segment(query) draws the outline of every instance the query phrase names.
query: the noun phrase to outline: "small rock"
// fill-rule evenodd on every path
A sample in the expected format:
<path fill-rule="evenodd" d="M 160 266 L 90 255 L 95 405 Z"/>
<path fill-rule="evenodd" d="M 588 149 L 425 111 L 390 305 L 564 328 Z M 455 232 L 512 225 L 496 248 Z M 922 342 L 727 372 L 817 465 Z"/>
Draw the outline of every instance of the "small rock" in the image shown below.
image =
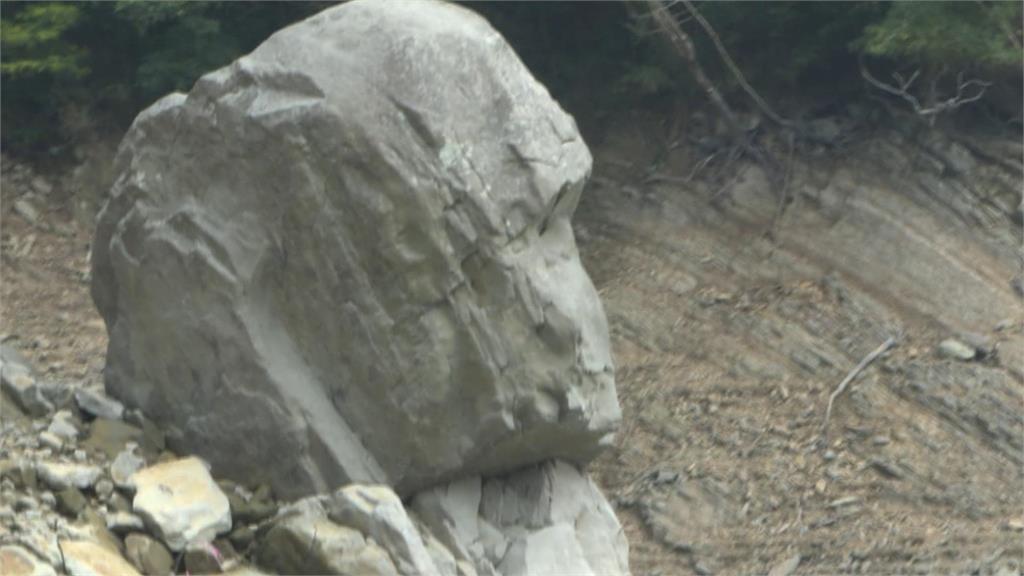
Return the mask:
<path fill-rule="evenodd" d="M 122 404 L 116 400 L 109 397 L 104 393 L 98 390 L 91 388 L 82 388 L 75 392 L 75 401 L 81 410 L 98 418 L 102 418 L 110 420 L 121 420 L 124 413 L 124 408 Z"/>
<path fill-rule="evenodd" d="M 119 555 L 98 544 L 88 541 L 69 541 L 61 540 L 60 545 L 64 557 L 64 561 L 69 573 L 75 576 L 140 576 L 130 563 Z"/>
<path fill-rule="evenodd" d="M 87 460 L 88 456 L 85 450 L 80 449 L 76 449 L 73 453 L 73 458 L 79 462 L 83 462 Z"/>
<path fill-rule="evenodd" d="M 768 576 L 789 576 L 795 572 L 801 561 L 801 557 L 798 553 L 788 558 L 777 564 L 769 571 Z"/>
<path fill-rule="evenodd" d="M 53 191 L 53 186 L 46 179 L 41 176 L 37 176 L 31 180 L 31 187 L 35 193 L 46 196 Z"/>
<path fill-rule="evenodd" d="M 132 507 L 173 551 L 182 551 L 189 545 L 212 541 L 216 535 L 227 532 L 231 529 L 232 524 L 228 499 L 213 481 L 204 463 L 196 457 L 190 457 L 145 468 L 131 476 L 130 482 L 136 489 Z"/>
<path fill-rule="evenodd" d="M 832 450 L 828 450 L 824 453 L 824 457 L 823 455 L 825 461 L 831 461 L 835 460 L 837 456 L 835 452 Z"/>
<path fill-rule="evenodd" d="M 228 534 L 228 539 L 236 549 L 245 551 L 253 541 L 255 537 L 255 532 L 248 526 L 243 525 L 236 528 Z"/>
<path fill-rule="evenodd" d="M 106 516 L 106 525 L 107 529 L 116 534 L 123 535 L 129 532 L 139 532 L 144 531 L 145 527 L 143 520 L 137 515 L 125 512 L 115 512 Z"/>
<path fill-rule="evenodd" d="M 839 508 L 854 505 L 860 503 L 860 498 L 855 496 L 848 496 L 839 498 L 829 503 L 829 506 L 833 508 Z"/>
<path fill-rule="evenodd" d="M 139 456 L 135 454 L 134 445 L 118 454 L 110 466 L 109 471 L 114 484 L 118 487 L 124 489 L 130 488 L 130 477 L 146 465 L 145 460 Z"/>
<path fill-rule="evenodd" d="M 56 507 L 57 503 L 56 497 L 52 492 L 47 490 L 40 493 L 39 498 L 40 502 L 52 509 Z"/>
<path fill-rule="evenodd" d="M 244 524 L 257 523 L 276 514 L 278 508 L 276 504 L 266 498 L 255 495 L 247 499 L 235 491 L 229 491 L 228 496 L 231 507 L 232 515 L 236 522 Z"/>
<path fill-rule="evenodd" d="M 73 440 L 77 438 L 79 431 L 73 416 L 69 410 L 61 410 L 55 413 L 47 429 L 48 432 L 66 440 Z"/>
<path fill-rule="evenodd" d="M 223 555 L 211 542 L 206 544 L 190 546 L 186 549 L 184 558 L 186 569 L 190 574 L 218 574 L 222 572 L 222 567 Z"/>
<path fill-rule="evenodd" d="M 879 435 L 872 438 L 872 444 L 879 446 L 884 446 L 890 444 L 890 440 L 887 436 Z"/>
<path fill-rule="evenodd" d="M 81 445 L 90 450 L 100 451 L 113 460 L 125 447 L 128 443 L 133 442 L 137 444 L 143 440 L 143 432 L 138 428 L 120 421 L 103 418 L 98 418 L 93 421 L 89 436 Z"/>
<path fill-rule="evenodd" d="M 12 545 L 5 545 L 0 548 L 0 574 L 7 576 L 56 576 L 55 570 L 49 565 L 24 548 Z"/>
<path fill-rule="evenodd" d="M 60 437 L 53 433 L 48 431 L 44 431 L 39 434 L 39 440 L 42 445 L 52 449 L 53 450 L 59 452 L 63 446 L 63 441 Z"/>
<path fill-rule="evenodd" d="M 36 489 L 38 485 L 38 475 L 36 467 L 34 463 L 27 461 L 23 461 L 19 463 L 19 474 L 13 478 L 15 485 L 25 490 L 31 491 Z"/>
<path fill-rule="evenodd" d="M 75 487 L 81 489 L 87 489 L 92 487 L 98 479 L 102 470 L 96 466 L 84 464 L 76 464 L 52 462 L 39 462 L 36 467 L 39 477 L 50 487 L 55 490 L 62 490 L 69 487 Z"/>
<path fill-rule="evenodd" d="M 30 224 L 37 224 L 39 217 L 39 212 L 29 200 L 25 198 L 22 198 L 15 201 L 13 206 L 15 212 Z"/>
<path fill-rule="evenodd" d="M 137 533 L 128 535 L 125 539 L 126 557 L 144 574 L 164 575 L 171 573 L 174 563 L 171 554 L 161 543 L 146 535 Z"/>
<path fill-rule="evenodd" d="M 88 501 L 79 489 L 74 487 L 70 487 L 60 491 L 56 494 L 57 510 L 61 513 L 72 518 L 77 518 L 87 505 Z"/>
<path fill-rule="evenodd" d="M 976 350 L 964 343 L 952 338 L 941 342 L 938 349 L 939 357 L 956 359 L 966 361 L 974 359 L 976 355 Z"/>
<path fill-rule="evenodd" d="M 114 490 L 114 485 L 111 480 L 104 478 L 97 482 L 94 489 L 97 496 L 102 500 L 106 501 L 112 494 Z"/>
<path fill-rule="evenodd" d="M 30 496 L 22 494 L 17 497 L 14 502 L 14 510 L 17 512 L 22 512 L 28 510 L 36 509 L 38 506 L 38 502 Z"/>
<path fill-rule="evenodd" d="M 6 360 L 0 367 L 0 382 L 2 389 L 10 395 L 21 410 L 33 417 L 41 417 L 53 411 L 54 407 L 44 396 L 40 387 L 36 385 L 36 380 L 28 372 L 9 370 Z"/>
<path fill-rule="evenodd" d="M 1015 323 L 1015 320 L 1011 318 L 1006 318 L 997 323 L 993 329 L 997 332 L 1002 332 L 1007 330 L 1013 327 Z"/>
<path fill-rule="evenodd" d="M 120 493 L 114 492 L 110 497 L 107 504 L 109 509 L 116 512 L 131 512 L 132 510 L 131 502 Z"/>

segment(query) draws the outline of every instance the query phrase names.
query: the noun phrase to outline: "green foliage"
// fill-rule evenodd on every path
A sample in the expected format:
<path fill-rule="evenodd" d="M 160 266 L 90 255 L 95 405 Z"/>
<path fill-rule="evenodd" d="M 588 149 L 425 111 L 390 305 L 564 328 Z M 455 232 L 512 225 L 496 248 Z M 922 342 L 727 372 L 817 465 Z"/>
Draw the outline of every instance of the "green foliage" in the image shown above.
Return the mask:
<path fill-rule="evenodd" d="M 171 91 L 189 89 L 201 74 L 225 65 L 252 48 L 277 29 L 327 7 L 332 2 L 217 2 L 121 0 L 114 2 L 2 2 L 0 68 L 4 84 L 2 146 L 17 149 L 21 152 L 67 149 L 61 144 L 74 136 L 68 133 L 70 121 L 62 117 L 62 109 L 70 107 L 79 112 L 75 117 L 95 116 L 98 123 L 123 128 L 140 108 Z"/>
<path fill-rule="evenodd" d="M 980 2 L 904 2 L 894 4 L 883 20 L 866 28 L 863 38 L 855 44 L 868 54 L 889 57 L 911 64 L 934 67 L 942 65 L 953 67 L 983 67 L 1020 66 L 1022 59 L 1021 49 L 1012 42 L 1011 35 L 1019 33 L 1022 3 L 1018 2 L 997 2 L 987 5 Z"/>
<path fill-rule="evenodd" d="M 136 86 L 144 100 L 156 99 L 168 92 L 187 90 L 201 74 L 230 62 L 241 54 L 242 50 L 235 38 L 223 32 L 216 13 L 221 7 L 219 3 L 178 1 L 160 2 L 122 1 L 116 3 L 115 13 L 133 26 L 141 39 L 141 55 L 136 74 Z"/>
<path fill-rule="evenodd" d="M 49 75 L 79 77 L 89 72 L 84 63 L 85 52 L 80 48 L 66 42 L 66 33 L 80 20 L 80 11 L 76 6 L 69 4 L 55 4 L 41 3 L 26 6 L 21 10 L 16 11 L 12 18 L 0 20 L 0 50 L 3 56 L 0 66 L 0 71 L 7 79 L 28 76 Z"/>

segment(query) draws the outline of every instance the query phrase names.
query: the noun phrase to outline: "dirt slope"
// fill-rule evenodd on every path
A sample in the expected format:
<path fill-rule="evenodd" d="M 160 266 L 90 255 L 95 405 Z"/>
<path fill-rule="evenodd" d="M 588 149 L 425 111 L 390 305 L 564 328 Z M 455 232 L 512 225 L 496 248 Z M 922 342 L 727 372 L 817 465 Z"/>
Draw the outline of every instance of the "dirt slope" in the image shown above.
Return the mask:
<path fill-rule="evenodd" d="M 628 528 L 635 574 L 758 573 L 791 568 L 799 555 L 796 573 L 989 573 L 1022 567 L 1022 419 L 1024 404 L 1020 299 L 1010 284 L 1019 270 L 1020 227 L 1013 222 L 1020 197 L 1020 143 L 989 138 L 964 145 L 933 135 L 922 148 L 893 130 L 862 138 L 843 150 L 798 156 L 791 175 L 792 202 L 778 226 L 774 244 L 763 237 L 778 206 L 759 168 L 743 164 L 714 169 L 684 183 L 700 156 L 695 149 L 680 149 L 658 169 L 655 183 L 643 169 L 656 153 L 645 136 L 654 131 L 639 118 L 596 149 L 596 181 L 576 217 L 582 254 L 603 298 L 612 327 L 625 425 L 615 449 L 596 464 L 598 477 L 617 504 Z M 821 429 L 829 395 L 859 360 L 896 332 L 901 335 L 899 346 L 866 370 L 837 401 L 825 438 Z M 999 351 L 968 362 L 937 357 L 937 344 L 952 336 Z"/>

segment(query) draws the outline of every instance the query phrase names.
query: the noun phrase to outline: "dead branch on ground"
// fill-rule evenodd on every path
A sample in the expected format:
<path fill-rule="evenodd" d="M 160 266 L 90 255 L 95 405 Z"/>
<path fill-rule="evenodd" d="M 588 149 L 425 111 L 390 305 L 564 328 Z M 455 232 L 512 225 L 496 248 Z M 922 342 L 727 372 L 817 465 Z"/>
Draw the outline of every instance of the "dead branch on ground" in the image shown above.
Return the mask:
<path fill-rule="evenodd" d="M 856 367 L 847 374 L 830 396 L 822 426 L 822 433 L 823 439 L 826 435 L 828 426 L 835 401 L 838 397 L 861 372 L 881 355 L 896 345 L 898 340 L 896 336 L 889 336 L 880 346 L 864 357 Z"/>

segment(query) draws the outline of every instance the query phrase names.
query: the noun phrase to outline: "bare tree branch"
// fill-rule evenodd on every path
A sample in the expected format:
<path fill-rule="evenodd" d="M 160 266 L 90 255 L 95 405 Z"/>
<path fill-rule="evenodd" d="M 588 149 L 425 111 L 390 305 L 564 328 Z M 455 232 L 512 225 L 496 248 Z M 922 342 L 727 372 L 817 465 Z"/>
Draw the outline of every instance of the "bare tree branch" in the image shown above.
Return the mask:
<path fill-rule="evenodd" d="M 729 54 L 717 33 L 710 24 L 700 13 L 690 0 L 680 0 L 690 14 L 701 26 L 711 39 L 718 53 L 740 85 L 764 114 L 779 125 L 790 127 L 792 123 L 778 115 L 754 89 L 746 79 L 744 75 Z"/>
<path fill-rule="evenodd" d="M 897 84 L 884 83 L 872 75 L 862 61 L 860 65 L 861 75 L 868 83 L 885 92 L 901 98 L 910 104 L 915 113 L 927 119 L 932 124 L 938 115 L 958 108 L 981 99 L 991 83 L 977 79 L 965 80 L 962 70 L 957 76 L 956 94 L 947 99 L 937 101 L 927 106 L 923 106 L 920 102 L 909 90 L 920 74 L 920 70 L 915 71 L 908 80 L 898 73 L 892 74 Z M 964 95 L 971 87 L 975 88 L 975 93 L 971 95 Z M 935 80 L 931 89 L 935 92 Z"/>

